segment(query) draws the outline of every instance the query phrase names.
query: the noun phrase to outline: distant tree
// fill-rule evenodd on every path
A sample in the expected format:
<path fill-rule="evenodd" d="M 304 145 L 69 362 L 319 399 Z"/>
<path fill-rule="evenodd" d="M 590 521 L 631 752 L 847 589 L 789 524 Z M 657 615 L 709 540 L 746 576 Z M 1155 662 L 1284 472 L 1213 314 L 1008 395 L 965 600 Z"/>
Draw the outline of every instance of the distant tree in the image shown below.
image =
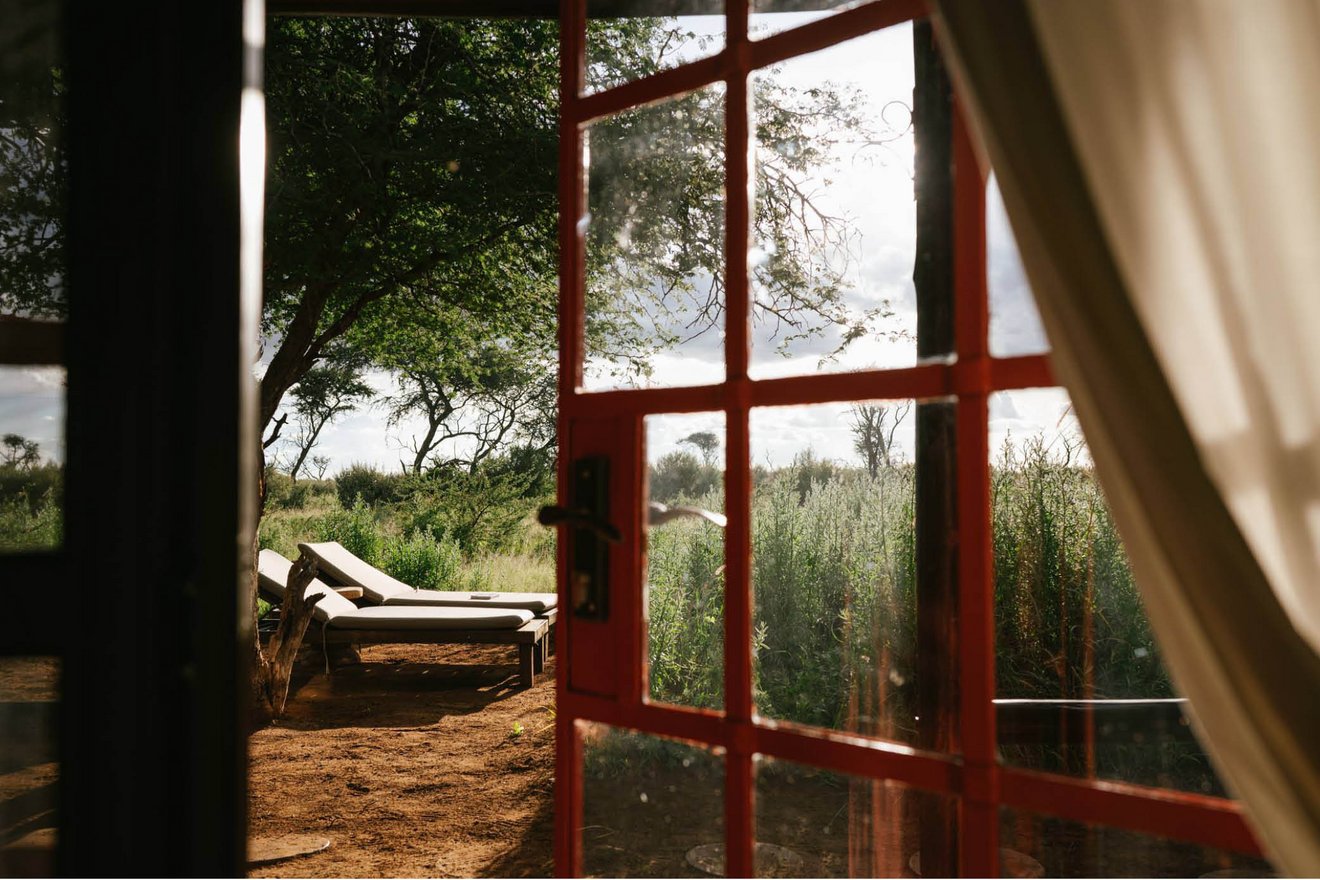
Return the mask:
<path fill-rule="evenodd" d="M 716 468 L 701 461 L 691 453 L 680 450 L 663 455 L 649 471 L 649 496 L 651 500 L 667 503 L 682 497 L 692 499 L 706 494 L 719 486 L 720 473 Z"/>
<path fill-rule="evenodd" d="M 705 463 L 709 466 L 714 466 L 721 442 L 714 432 L 696 432 L 680 440 L 679 443 L 693 446 L 699 450 Z"/>
<path fill-rule="evenodd" d="M 881 467 L 890 468 L 894 462 L 894 442 L 897 430 L 911 410 L 912 403 L 908 401 L 900 404 L 855 404 L 850 409 L 852 420 L 851 430 L 854 436 L 854 448 L 861 455 L 868 473 L 873 478 L 877 477 Z"/>
<path fill-rule="evenodd" d="M 313 455 L 309 461 L 309 469 L 316 480 L 323 480 L 331 462 L 327 456 L 319 455 Z"/>
<path fill-rule="evenodd" d="M 8 433 L 3 436 L 0 452 L 0 466 L 16 470 L 29 470 L 40 464 L 40 448 L 38 443 L 27 439 L 21 435 L 14 433 Z"/>
<path fill-rule="evenodd" d="M 404 469 L 419 475 L 431 467 L 462 467 L 472 474 L 488 458 L 517 444 L 534 448 L 547 448 L 554 445 L 555 373 L 547 358 L 492 345 L 459 362 L 416 355 L 396 364 L 399 392 L 389 398 L 389 421 L 396 426 L 409 417 L 421 417 L 425 423 L 423 434 L 411 436 L 403 445 L 412 458 L 403 462 Z"/>
<path fill-rule="evenodd" d="M 305 374 L 291 392 L 294 432 L 287 442 L 291 449 L 288 471 L 292 479 L 296 481 L 311 453 L 318 443 L 326 426 L 339 416 L 352 411 L 374 395 L 374 390 L 362 380 L 362 360 L 338 351 L 335 356 Z"/>

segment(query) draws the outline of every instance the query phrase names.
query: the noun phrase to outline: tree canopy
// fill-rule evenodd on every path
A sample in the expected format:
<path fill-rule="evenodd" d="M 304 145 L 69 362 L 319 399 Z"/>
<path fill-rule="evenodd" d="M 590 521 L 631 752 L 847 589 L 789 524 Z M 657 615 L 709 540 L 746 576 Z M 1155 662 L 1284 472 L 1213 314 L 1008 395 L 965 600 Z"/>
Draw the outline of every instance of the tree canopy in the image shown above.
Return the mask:
<path fill-rule="evenodd" d="M 556 330 L 558 26 L 553 21 L 519 20 L 278 17 L 269 22 L 266 56 L 268 149 L 263 336 L 268 364 L 261 381 L 260 424 L 268 430 L 291 391 L 336 349 L 352 351 L 366 363 L 402 378 L 430 377 L 447 396 L 490 403 L 489 386 L 498 379 L 549 396 Z M 649 351 L 718 326 L 723 309 L 723 94 L 714 86 L 665 103 L 620 114 L 591 126 L 588 344 L 634 373 L 644 372 Z M 853 314 L 842 301 L 830 254 L 847 238 L 846 219 L 822 216 L 795 182 L 828 158 L 831 137 L 864 136 L 854 101 L 836 89 L 786 87 L 771 74 L 758 77 L 755 96 L 762 149 L 755 220 L 758 240 L 773 244 L 754 269 L 755 317 L 787 323 L 796 334 L 843 326 L 845 343 L 874 316 Z M 51 60 L 39 54 L 0 90 L 0 244 L 0 312 L 62 316 L 62 210 L 64 167 L 58 139 L 61 77 Z M 597 86 L 615 84 L 666 66 L 676 48 L 693 39 L 674 18 L 592 21 L 590 77 Z M 508 428 L 500 418 L 485 420 L 504 443 L 547 444 L 547 407 L 518 405 L 539 426 Z M 393 400 L 395 417 L 424 413 L 427 398 L 402 388 Z M 433 449 L 414 450 L 414 466 L 433 458 Z M 518 362 L 518 371 L 496 366 L 495 361 Z"/>

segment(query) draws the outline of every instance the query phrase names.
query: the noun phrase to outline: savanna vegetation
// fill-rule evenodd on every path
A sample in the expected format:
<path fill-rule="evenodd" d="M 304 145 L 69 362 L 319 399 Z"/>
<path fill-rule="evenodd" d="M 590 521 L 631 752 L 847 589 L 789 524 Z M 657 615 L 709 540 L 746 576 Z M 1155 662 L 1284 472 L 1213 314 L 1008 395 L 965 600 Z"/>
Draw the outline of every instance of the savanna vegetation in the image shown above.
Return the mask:
<path fill-rule="evenodd" d="M 63 539 L 63 509 L 62 502 L 63 468 L 59 464 L 43 458 L 39 444 L 20 435 L 10 433 L 0 438 L 0 553 L 55 550 Z"/>

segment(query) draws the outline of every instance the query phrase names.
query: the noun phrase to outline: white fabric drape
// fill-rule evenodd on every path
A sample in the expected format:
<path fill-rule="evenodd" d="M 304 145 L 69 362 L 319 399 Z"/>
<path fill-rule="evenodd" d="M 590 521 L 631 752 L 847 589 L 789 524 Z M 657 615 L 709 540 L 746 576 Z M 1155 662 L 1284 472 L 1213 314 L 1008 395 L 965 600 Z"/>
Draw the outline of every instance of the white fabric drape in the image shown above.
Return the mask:
<path fill-rule="evenodd" d="M 1110 244 L 1135 306 L 1208 470 L 1295 626 L 1320 652 L 1320 3 L 1315 0 L 1142 0 L 1080 3 L 1032 0 L 1030 9 L 1049 70 Z"/>
<path fill-rule="evenodd" d="M 1279 866 L 1295 874 L 1320 875 L 1320 253 L 1320 3 L 1315 0 L 994 0 L 936 0 L 937 23 L 962 93 L 971 105 L 1000 179 L 1005 201 L 1055 351 L 1054 364 L 1072 396 L 1171 671 L 1190 701 L 1204 741 Z"/>

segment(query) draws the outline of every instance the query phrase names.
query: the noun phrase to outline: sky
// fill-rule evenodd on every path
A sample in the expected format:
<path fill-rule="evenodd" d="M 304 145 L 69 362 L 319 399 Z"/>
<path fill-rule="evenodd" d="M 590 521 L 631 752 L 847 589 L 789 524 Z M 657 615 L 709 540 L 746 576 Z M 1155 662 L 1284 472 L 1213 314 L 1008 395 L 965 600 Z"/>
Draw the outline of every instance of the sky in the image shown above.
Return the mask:
<path fill-rule="evenodd" d="M 752 377 L 763 378 L 866 368 L 907 366 L 915 362 L 915 298 L 911 278 L 915 246 L 915 209 L 912 195 L 913 147 L 907 112 L 913 87 L 911 26 L 901 24 L 759 72 L 797 90 L 826 85 L 860 91 L 866 115 L 888 143 L 878 146 L 841 144 L 826 167 L 803 183 L 817 209 L 846 220 L 855 237 L 833 264 L 843 272 L 845 300 L 859 312 L 885 305 L 893 314 L 874 325 L 877 333 L 852 343 L 834 362 L 822 362 L 839 344 L 835 333 L 786 344 L 767 321 L 754 323 Z M 1048 348 L 993 179 L 987 201 L 991 352 L 999 356 L 1038 353 Z M 753 463 L 779 467 L 808 449 L 820 457 L 855 463 L 848 405 L 756 409 L 752 418 Z M 0 367 L 0 433 L 19 433 L 40 443 L 45 457 L 62 460 L 63 376 L 60 370 Z M 423 431 L 419 419 L 388 427 L 384 407 L 376 404 L 341 417 L 326 429 L 315 453 L 330 458 L 329 475 L 358 462 L 398 471 L 410 437 Z M 991 403 L 991 449 L 998 450 L 1006 438 L 1077 433 L 1064 392 L 1057 390 L 997 394 Z M 722 329 L 717 328 L 673 349 L 655 354 L 650 385 L 695 385 L 723 379 Z M 678 441 L 696 431 L 724 432 L 722 414 L 649 417 L 647 457 L 652 461 L 680 446 Z M 683 24 L 709 39 L 683 48 L 678 61 L 718 51 L 723 41 L 723 18 L 704 16 L 685 20 Z M 783 29 L 820 15 L 753 16 L 752 27 Z M 586 388 L 593 390 L 619 386 L 589 353 Z M 913 432 L 911 416 L 895 435 L 899 453 L 911 461 Z M 381 396 L 395 391 L 390 374 L 377 370 L 366 377 Z M 763 259 L 764 242 L 755 242 L 751 260 Z M 699 287 L 710 280 L 692 279 Z"/>

